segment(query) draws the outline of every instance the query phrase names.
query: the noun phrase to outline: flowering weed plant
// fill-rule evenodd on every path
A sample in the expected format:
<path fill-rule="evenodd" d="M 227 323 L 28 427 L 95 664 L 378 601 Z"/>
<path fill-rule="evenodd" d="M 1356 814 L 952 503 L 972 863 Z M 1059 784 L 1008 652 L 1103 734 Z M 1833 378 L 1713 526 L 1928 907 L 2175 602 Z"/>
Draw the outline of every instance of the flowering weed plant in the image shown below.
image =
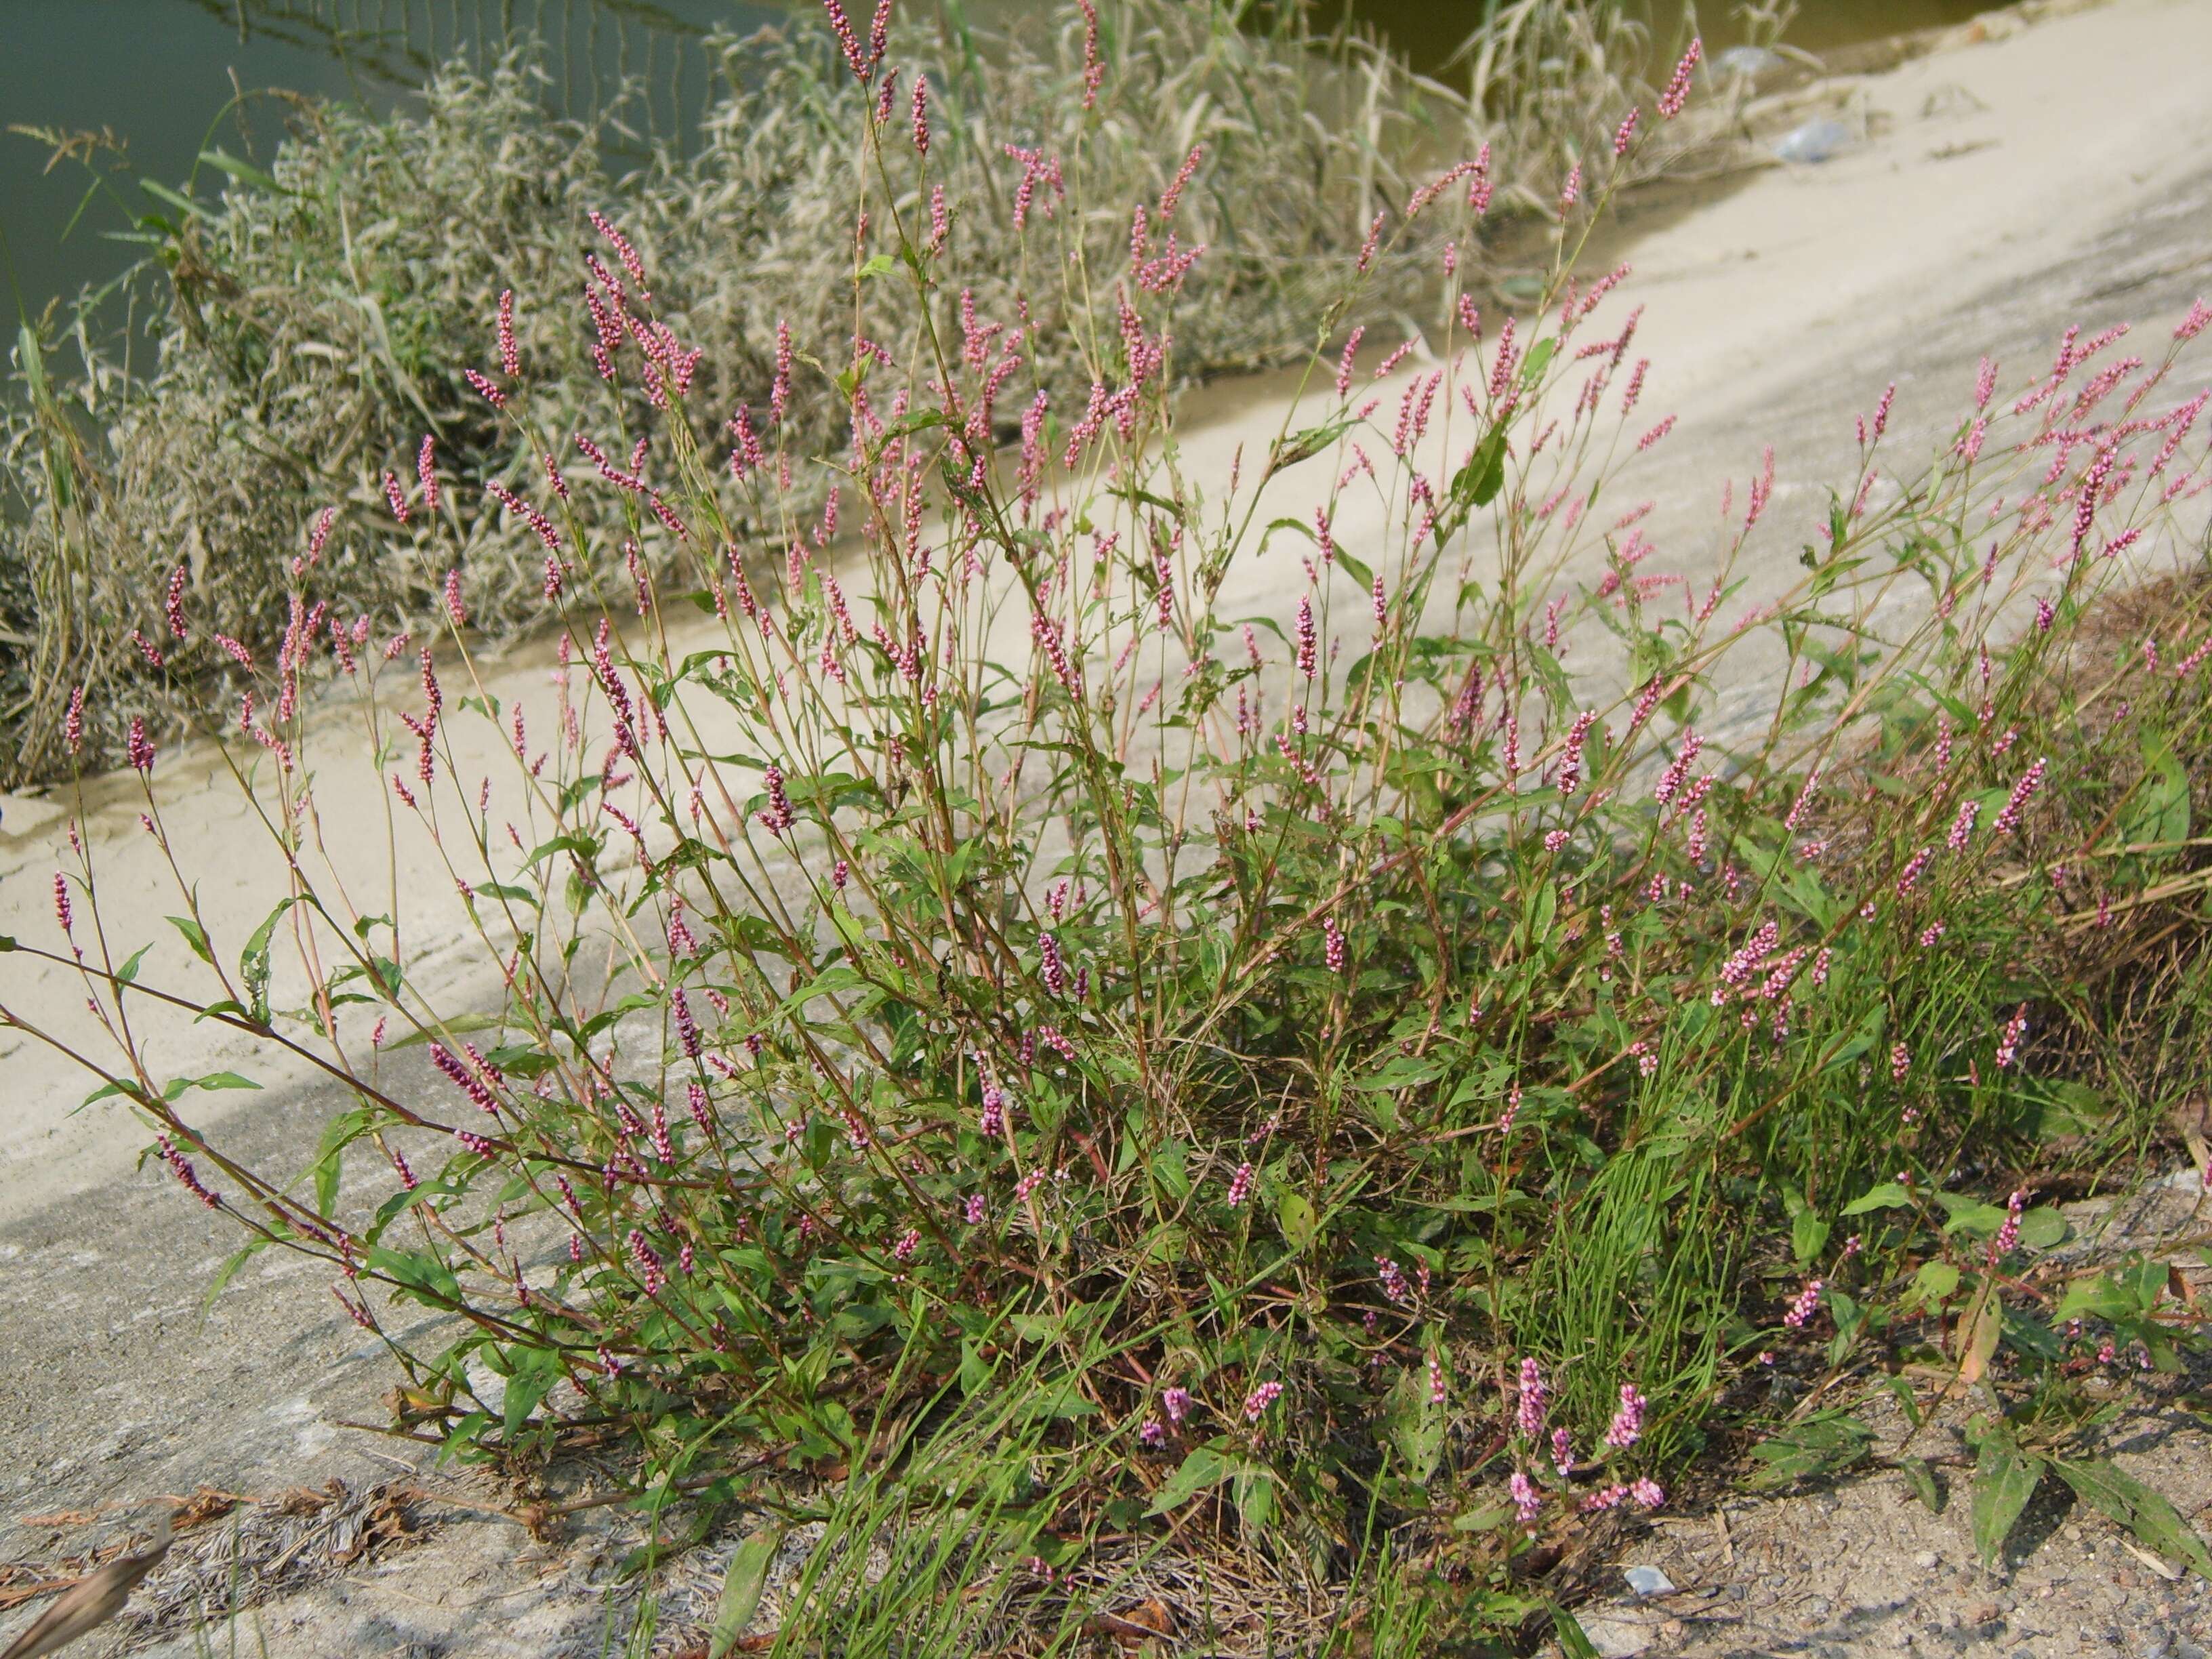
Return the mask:
<path fill-rule="evenodd" d="M 2101 1346 L 2167 1364 L 2195 1328 L 2146 1268 L 2062 1282 L 2035 1265 L 2066 1224 L 2036 1196 L 2062 1119 L 2079 1170 L 2142 1136 L 2176 1075 L 2143 1056 L 2205 1042 L 2194 763 L 2203 752 L 2203 607 L 2095 696 L 2083 690 L 2081 619 L 2203 482 L 2203 398 L 2165 391 L 2202 307 L 2152 355 L 2075 333 L 2025 383 L 1989 371 L 1932 462 L 1887 465 L 1887 395 L 1862 420 L 1863 468 L 1802 538 L 1802 573 L 1745 612 L 1753 532 L 1775 514 L 1771 455 L 1725 505 L 1717 570 L 1655 574 L 1641 507 L 1599 504 L 1620 459 L 1656 447 L 1626 271 L 1577 276 L 1571 254 L 1610 186 L 1561 179 L 1562 254 L 1540 304 L 1499 315 L 1462 289 L 1455 256 L 1492 203 L 1487 157 L 1446 167 L 1378 218 L 1313 338 L 1300 412 L 1218 473 L 1196 471 L 1174 395 L 1186 292 L 1212 251 L 1186 229 L 1202 149 L 1133 210 L 1114 260 L 1100 264 L 1066 155 L 1008 144 L 992 202 L 947 198 L 931 92 L 830 6 L 846 72 L 863 90 L 836 326 L 774 331 L 764 401 L 710 402 L 648 263 L 605 220 L 571 325 L 631 392 L 591 431 L 540 404 L 511 318 L 552 296 L 503 296 L 471 381 L 524 464 L 479 486 L 531 536 L 556 670 L 550 706 L 488 691 L 456 548 L 431 640 L 323 598 L 317 542 L 291 566 L 281 645 L 240 706 L 223 746 L 291 890 L 250 938 L 214 937 L 182 872 L 177 931 L 204 985 L 116 956 L 88 860 L 56 874 L 57 936 L 14 940 L 9 963 L 82 972 L 97 1032 L 50 1030 L 148 1122 L 180 1188 L 272 1247 L 325 1260 L 349 1316 L 391 1345 L 407 1432 L 530 1468 L 585 1426 L 627 1437 L 648 1510 L 756 1499 L 834 1523 L 783 1613 L 784 1639 L 1066 1648 L 1169 1563 L 1249 1551 L 1266 1586 L 1182 1596 L 1164 1617 L 1243 1645 L 1515 1625 L 1540 1610 L 1608 1517 L 1656 1509 L 1692 1457 L 1901 1353 L 1934 1358 L 2006 1413 Z M 459 889 L 497 1000 L 450 1007 L 422 994 L 389 896 L 322 859 L 310 670 L 356 686 L 398 847 Z M 332 1090 L 311 1179 L 290 1183 L 228 1157 L 130 1022 L 154 998 L 308 1059 Z M 2125 970 L 2074 980 L 2069 941 L 2122 908 L 2172 924 L 2154 1031 L 2101 1048 L 2083 1036 L 2135 994 Z M 1360 278 L 1400 240 L 1442 226 L 1431 352 L 1405 364 L 1362 335 Z M 1023 276 L 995 313 L 962 283 L 963 250 L 981 235 L 1014 237 Z M 390 510 L 405 521 L 456 489 L 429 442 L 390 463 Z M 1695 49 L 1654 103 L 1592 141 L 1625 161 L 1681 110 Z M 825 474 L 790 436 L 793 409 L 830 398 L 844 430 Z M 512 762 L 502 778 L 458 767 L 458 726 L 489 721 Z M 152 837 L 164 836 L 155 740 L 131 727 Z M 449 1316 L 427 1349 L 394 1334 L 399 1303 Z M 339 1204 L 340 1166 L 379 1170 L 380 1202 Z M 1039 359 L 1081 363 L 1078 396 L 1043 382 Z"/>

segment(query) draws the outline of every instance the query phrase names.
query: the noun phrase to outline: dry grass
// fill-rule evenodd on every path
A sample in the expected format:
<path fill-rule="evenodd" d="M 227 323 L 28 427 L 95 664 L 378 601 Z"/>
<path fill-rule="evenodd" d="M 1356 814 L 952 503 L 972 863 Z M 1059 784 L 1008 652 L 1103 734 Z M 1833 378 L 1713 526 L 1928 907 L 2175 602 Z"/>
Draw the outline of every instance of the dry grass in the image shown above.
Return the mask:
<path fill-rule="evenodd" d="M 849 143 L 864 100 L 810 14 L 791 33 L 722 43 L 725 90 L 696 155 L 662 155 L 632 177 L 608 178 L 595 133 L 544 114 L 527 56 L 485 79 L 455 66 L 429 88 L 421 114 L 375 123 L 340 107 L 297 105 L 293 137 L 266 173 L 165 224 L 142 292 L 159 315 L 160 368 L 149 378 L 127 373 L 106 311 L 24 333 L 15 354 L 24 394 L 0 410 L 0 783 L 17 786 L 66 771 L 61 734 L 70 689 L 86 686 L 92 752 L 112 757 L 128 712 L 147 708 L 172 728 L 222 712 L 245 684 L 220 651 L 196 644 L 151 670 L 128 642 L 133 628 L 158 637 L 161 594 L 174 564 L 188 569 L 190 605 L 216 630 L 265 652 L 286 622 L 275 594 L 322 508 L 338 509 L 330 553 L 340 602 L 395 628 L 420 623 L 445 573 L 393 539 L 380 483 L 387 468 L 407 478 L 420 436 L 434 433 L 447 479 L 505 475 L 522 488 L 543 478 L 463 378 L 493 363 L 491 310 L 502 287 L 534 298 L 518 324 L 532 398 L 603 437 L 634 415 L 592 372 L 582 308 L 565 303 L 590 208 L 606 207 L 624 222 L 656 274 L 660 313 L 698 349 L 706 408 L 766 404 L 777 321 L 825 361 L 846 349 L 853 309 Z M 1019 173 L 1004 147 L 1030 145 L 1066 157 L 1066 199 L 1089 263 L 1091 315 L 1037 317 L 1031 349 L 1058 406 L 1079 404 L 1113 336 L 1112 287 L 1126 266 L 1128 203 L 1162 187 L 1194 144 L 1206 152 L 1182 212 L 1185 234 L 1212 250 L 1192 274 L 1176 322 L 1176 370 L 1194 378 L 1296 357 L 1348 287 L 1347 254 L 1387 210 L 1390 238 L 1357 321 L 1402 328 L 1443 233 L 1396 221 L 1422 177 L 1490 143 L 1500 204 L 1549 216 L 1571 158 L 1594 193 L 1613 162 L 1589 133 L 1643 96 L 1644 32 L 1611 6 L 1534 0 L 1507 7 L 1466 57 L 1464 90 L 1416 76 L 1369 40 L 1318 30 L 1296 9 L 1260 29 L 1238 8 L 1132 0 L 1104 9 L 1105 90 L 1085 110 L 1080 16 L 998 41 L 961 32 L 907 56 L 896 126 L 915 70 L 928 74 L 938 139 L 932 170 L 954 202 L 996 204 L 952 228 L 983 314 L 1010 315 L 1038 234 L 1015 235 L 1006 207 Z M 541 612 L 530 538 L 470 492 L 450 504 L 474 626 L 498 632 Z M 835 397 L 818 392 L 792 411 L 805 451 L 833 456 L 842 441 Z M 1679 128 L 1636 155 L 1644 170 L 1668 167 L 1706 139 Z M 942 328 L 959 297 L 940 294 Z M 888 307 L 910 330 L 914 306 Z"/>

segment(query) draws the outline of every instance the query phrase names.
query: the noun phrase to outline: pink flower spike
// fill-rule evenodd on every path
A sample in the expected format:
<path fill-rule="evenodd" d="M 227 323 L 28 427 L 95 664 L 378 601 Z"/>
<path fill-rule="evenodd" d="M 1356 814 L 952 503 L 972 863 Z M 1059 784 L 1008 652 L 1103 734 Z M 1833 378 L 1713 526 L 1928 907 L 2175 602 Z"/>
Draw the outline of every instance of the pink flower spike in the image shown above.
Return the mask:
<path fill-rule="evenodd" d="M 1534 1521 L 1541 1508 L 1542 1499 L 1540 1492 L 1525 1473 L 1516 1470 L 1509 1479 L 1509 1490 L 1515 1504 L 1517 1519 L 1524 1527 Z"/>
<path fill-rule="evenodd" d="M 1526 1357 L 1520 1363 L 1516 1425 L 1522 1433 L 1533 1439 L 1542 1434 L 1547 1408 L 1548 1393 L 1539 1362 L 1532 1357 Z"/>
<path fill-rule="evenodd" d="M 1642 1437 L 1647 1400 L 1632 1383 L 1623 1383 L 1620 1392 L 1620 1405 L 1604 1437 L 1604 1443 L 1610 1448 L 1624 1450 L 1634 1444 Z"/>
<path fill-rule="evenodd" d="M 1817 1310 L 1824 1285 L 1824 1281 L 1815 1279 L 1808 1282 L 1784 1316 L 1784 1324 L 1791 1328 L 1802 1328 L 1811 1321 Z"/>
<path fill-rule="evenodd" d="M 1255 1180 L 1255 1168 L 1249 1161 L 1240 1164 L 1233 1176 L 1228 1190 L 1227 1202 L 1231 1208 L 1241 1207 L 1249 1199 Z"/>
<path fill-rule="evenodd" d="M 1702 56 L 1702 40 L 1693 39 L 1674 70 L 1658 102 L 1658 112 L 1663 119 L 1671 120 L 1680 113 L 1686 100 L 1692 75 Z"/>
<path fill-rule="evenodd" d="M 495 409 L 503 409 L 507 400 L 505 392 L 486 377 L 473 368 L 464 370 L 465 377 L 470 385 Z"/>

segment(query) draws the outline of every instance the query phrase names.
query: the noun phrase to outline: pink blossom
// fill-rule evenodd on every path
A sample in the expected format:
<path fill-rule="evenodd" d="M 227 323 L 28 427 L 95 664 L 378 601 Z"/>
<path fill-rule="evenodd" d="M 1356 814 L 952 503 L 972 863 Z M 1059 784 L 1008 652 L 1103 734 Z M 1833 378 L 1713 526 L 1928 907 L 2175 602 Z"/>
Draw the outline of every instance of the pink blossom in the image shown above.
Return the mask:
<path fill-rule="evenodd" d="M 1994 828 L 1996 834 L 2009 836 L 2017 831 L 2025 809 L 2041 786 L 2048 764 L 2047 758 L 2039 758 L 2016 783 L 2006 805 L 1995 822 Z"/>
<path fill-rule="evenodd" d="M 1524 1526 L 1532 1522 L 1541 1510 L 1542 1499 L 1540 1492 L 1525 1473 L 1516 1470 L 1509 1477 L 1509 1489 L 1516 1507 L 1517 1519 Z"/>
<path fill-rule="evenodd" d="M 1615 1449 L 1625 1449 L 1633 1445 L 1641 1438 L 1648 1401 L 1632 1383 L 1623 1383 L 1620 1391 L 1620 1404 L 1604 1437 L 1604 1444 Z"/>
<path fill-rule="evenodd" d="M 1671 120 L 1679 114 L 1686 100 L 1692 74 L 1702 56 L 1702 41 L 1700 37 L 1692 40 L 1677 65 L 1658 101 L 1658 111 L 1662 118 Z"/>
<path fill-rule="evenodd" d="M 784 776 L 779 766 L 770 762 L 763 769 L 764 782 L 768 800 L 767 807 L 757 814 L 758 820 L 772 834 L 781 836 L 796 823 L 796 814 L 786 792 Z"/>
<path fill-rule="evenodd" d="M 1541 1435 L 1547 1409 L 1548 1393 L 1539 1362 L 1532 1357 L 1524 1357 L 1520 1363 L 1516 1424 L 1522 1434 L 1533 1439 Z"/>
<path fill-rule="evenodd" d="M 1379 1282 L 1387 1298 L 1392 1302 L 1401 1305 L 1409 1304 L 1413 1299 L 1410 1287 L 1402 1272 L 1393 1259 L 1379 1255 L 1376 1258 Z"/>
<path fill-rule="evenodd" d="M 493 382 L 472 368 L 464 370 L 465 377 L 471 387 L 495 409 L 503 409 L 507 401 L 507 394 Z"/>
<path fill-rule="evenodd" d="M 1992 1262 L 1998 1261 L 2015 1248 L 2018 1243 L 2021 1218 L 2027 1194 L 2024 1189 L 2015 1189 L 2008 1197 L 2006 1218 L 1993 1240 L 1990 1249 L 1990 1259 Z"/>
<path fill-rule="evenodd" d="M 220 1195 L 209 1190 L 199 1179 L 191 1162 L 182 1156 L 167 1134 L 157 1133 L 156 1140 L 163 1158 L 179 1183 L 210 1209 L 218 1209 L 222 1204 Z"/>
<path fill-rule="evenodd" d="M 1810 1322 L 1817 1310 L 1824 1286 L 1824 1280 L 1814 1279 L 1808 1281 L 1786 1312 L 1783 1322 L 1790 1328 L 1802 1328 Z"/>

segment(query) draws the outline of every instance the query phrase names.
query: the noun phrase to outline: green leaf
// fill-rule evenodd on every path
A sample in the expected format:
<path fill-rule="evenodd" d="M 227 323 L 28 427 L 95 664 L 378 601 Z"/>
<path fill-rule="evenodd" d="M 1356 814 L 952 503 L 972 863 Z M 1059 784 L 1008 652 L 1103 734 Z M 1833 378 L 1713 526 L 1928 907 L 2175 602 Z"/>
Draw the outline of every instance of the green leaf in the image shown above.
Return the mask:
<path fill-rule="evenodd" d="M 959 1373 L 963 1395 L 971 1398 L 988 1385 L 994 1369 L 973 1341 L 963 1340 Z"/>
<path fill-rule="evenodd" d="M 1941 1514 L 1944 1507 L 1944 1497 L 1928 1461 L 1922 1458 L 1905 1458 L 1898 1466 L 1905 1475 L 1914 1492 L 1931 1514 Z"/>
<path fill-rule="evenodd" d="M 1467 463 L 1452 480 L 1450 496 L 1455 503 L 1478 507 L 1485 507 L 1498 495 L 1503 486 L 1506 441 L 1504 428 L 1496 426 L 1478 445 Z"/>
<path fill-rule="evenodd" d="M 1923 1264 L 1916 1274 L 1910 1289 L 1908 1301 L 1919 1305 L 1931 1305 L 1945 1300 L 1955 1291 L 1960 1281 L 1960 1270 L 1953 1265 L 1941 1261 L 1931 1261 Z"/>
<path fill-rule="evenodd" d="M 504 1433 L 511 1439 L 517 1435 L 541 1401 L 562 1379 L 556 1364 L 547 1355 L 544 1362 L 520 1371 L 508 1382 L 501 1403 Z"/>
<path fill-rule="evenodd" d="M 317 1212 L 326 1218 L 331 1216 L 340 1180 L 343 1149 L 373 1126 L 378 1115 L 372 1109 L 358 1108 L 334 1117 L 327 1125 L 311 1171 L 316 1191 Z"/>
<path fill-rule="evenodd" d="M 1984 1431 L 1978 1449 L 1973 1480 L 1971 1511 L 1972 1536 L 1984 1567 L 1994 1566 L 2004 1543 L 2040 1480 L 2044 1467 L 2040 1460 L 2022 1452 L 2009 1426 L 1999 1422 Z"/>
<path fill-rule="evenodd" d="M 1801 1480 L 1837 1474 L 1851 1467 L 1864 1458 L 1875 1438 L 1875 1431 L 1856 1418 L 1839 1413 L 1816 1417 L 1782 1431 L 1751 1450 L 1751 1455 L 1760 1464 L 1749 1476 L 1746 1484 L 1754 1491 L 1778 1490 Z"/>
<path fill-rule="evenodd" d="M 1533 386 L 1539 381 L 1555 352 L 1558 342 L 1553 338 L 1544 338 L 1531 347 L 1520 369 L 1520 378 L 1524 386 Z"/>
<path fill-rule="evenodd" d="M 1416 1485 L 1425 1485 L 1434 1476 L 1442 1455 L 1446 1429 L 1443 1409 L 1433 1403 L 1425 1366 L 1404 1366 L 1385 1403 L 1386 1425 L 1392 1443 L 1406 1467 L 1407 1474 Z"/>
<path fill-rule="evenodd" d="M 142 177 L 138 181 L 140 188 L 147 193 L 179 209 L 189 216 L 205 217 L 208 212 L 204 205 L 151 178 Z"/>
<path fill-rule="evenodd" d="M 1322 453 L 1349 430 L 1353 422 L 1348 415 L 1321 425 L 1301 430 L 1271 449 L 1268 463 L 1262 481 L 1291 466 Z"/>
<path fill-rule="evenodd" d="M 2141 744 L 2145 771 L 2121 832 L 2129 844 L 2169 845 L 2187 840 L 2191 823 L 2189 778 L 2167 738 L 2154 728 L 2147 728 Z"/>
<path fill-rule="evenodd" d="M 1359 584 L 1363 589 L 1371 590 L 1375 577 L 1370 567 L 1340 546 L 1335 552 L 1335 562 L 1345 568 Z"/>
<path fill-rule="evenodd" d="M 269 941 L 278 921 L 294 905 L 304 902 L 299 895 L 292 895 L 281 901 L 251 935 L 240 958 L 240 971 L 251 996 L 251 1018 L 257 1023 L 266 1024 L 269 1014 L 266 991 L 270 975 Z"/>
<path fill-rule="evenodd" d="M 173 1101 L 188 1091 L 196 1088 L 210 1091 L 239 1090 L 258 1091 L 263 1085 L 234 1072 L 222 1071 L 194 1078 L 182 1078 L 172 1080 L 163 1090 L 164 1100 Z"/>
<path fill-rule="evenodd" d="M 857 272 L 856 280 L 864 281 L 891 273 L 896 269 L 896 260 L 890 254 L 878 254 L 865 263 Z"/>
<path fill-rule="evenodd" d="M 1946 1232 L 1963 1231 L 1977 1237 L 1993 1237 L 2009 1218 L 2007 1208 L 1954 1193 L 1940 1192 L 1936 1194 L 1936 1200 L 1949 1215 L 1944 1229 Z"/>
<path fill-rule="evenodd" d="M 287 195 L 293 194 L 269 173 L 229 155 L 219 149 L 200 151 L 198 160 L 221 170 L 238 182 L 251 185 L 275 194 Z"/>
<path fill-rule="evenodd" d="M 428 1306 L 450 1309 L 464 1301 L 460 1285 L 451 1269 L 432 1255 L 423 1251 L 396 1252 L 377 1245 L 367 1252 L 370 1269 L 392 1279 L 399 1289 L 398 1292 Z"/>
<path fill-rule="evenodd" d="M 1210 1444 L 1192 1449 L 1177 1469 L 1154 1495 L 1147 1511 L 1151 1515 L 1166 1514 L 1200 1493 L 1226 1480 L 1236 1472 L 1237 1464 Z"/>
<path fill-rule="evenodd" d="M 142 960 L 151 946 L 143 946 L 128 958 L 126 962 L 115 972 L 114 980 L 119 985 L 128 985 L 134 982 Z"/>
<path fill-rule="evenodd" d="M 1312 1203 L 1300 1194 L 1285 1191 L 1277 1200 L 1277 1218 L 1285 1240 L 1295 1250 L 1303 1251 L 1311 1244 L 1318 1231 L 1318 1218 Z"/>
<path fill-rule="evenodd" d="M 248 1260 L 276 1241 L 273 1237 L 261 1237 L 253 1240 L 228 1256 L 219 1267 L 203 1298 L 202 1306 L 203 1315 L 213 1306 L 222 1291 Z"/>
<path fill-rule="evenodd" d="M 1912 1201 L 1909 1194 L 1904 1187 L 1895 1182 L 1886 1182 L 1876 1186 L 1843 1209 L 1841 1214 L 1847 1218 L 1882 1208 L 1911 1206 Z"/>
<path fill-rule="evenodd" d="M 167 918 L 180 933 L 196 956 L 210 965 L 215 965 L 215 959 L 204 928 L 198 921 L 190 918 L 171 915 Z"/>
<path fill-rule="evenodd" d="M 1810 1262 L 1821 1250 L 1829 1237 L 1831 1226 L 1809 1207 L 1799 1212 L 1794 1220 L 1792 1229 L 1792 1243 L 1794 1257 L 1801 1267 Z"/>
<path fill-rule="evenodd" d="M 729 1565 L 709 1638 L 708 1659 L 725 1659 L 751 1623 L 762 1599 L 769 1571 L 782 1546 L 783 1532 L 780 1526 L 771 1526 L 746 1538 L 739 1546 Z"/>
<path fill-rule="evenodd" d="M 2081 1499 L 2130 1531 L 2142 1542 L 2172 1560 L 2185 1565 L 2206 1580 L 2212 1580 L 2212 1558 L 2203 1541 L 2167 1499 L 2104 1460 L 2057 1461 L 2051 1465 Z"/>
<path fill-rule="evenodd" d="M 1573 1615 L 1564 1608 L 1555 1605 L 1550 1609 L 1553 1625 L 1565 1659 L 1601 1659 L 1599 1651 Z"/>
<path fill-rule="evenodd" d="M 1192 1188 L 1187 1168 L 1187 1149 L 1180 1139 L 1165 1139 L 1154 1152 L 1150 1160 L 1150 1171 L 1153 1181 L 1170 1199 L 1178 1202 L 1188 1196 Z"/>
<path fill-rule="evenodd" d="M 386 1041 L 383 1046 L 386 1053 L 442 1040 L 441 1035 L 447 1036 L 503 1029 L 507 1023 L 505 1016 L 478 1012 L 468 1012 L 448 1016 L 441 1021 L 438 1029 L 421 1029 Z"/>
<path fill-rule="evenodd" d="M 2075 1317 L 2090 1316 L 2110 1320 L 2126 1316 L 2136 1311 L 2131 1297 L 2108 1275 L 2101 1273 L 2091 1278 L 2075 1280 L 2068 1286 L 2052 1316 L 2054 1322 L 2062 1324 Z"/>

